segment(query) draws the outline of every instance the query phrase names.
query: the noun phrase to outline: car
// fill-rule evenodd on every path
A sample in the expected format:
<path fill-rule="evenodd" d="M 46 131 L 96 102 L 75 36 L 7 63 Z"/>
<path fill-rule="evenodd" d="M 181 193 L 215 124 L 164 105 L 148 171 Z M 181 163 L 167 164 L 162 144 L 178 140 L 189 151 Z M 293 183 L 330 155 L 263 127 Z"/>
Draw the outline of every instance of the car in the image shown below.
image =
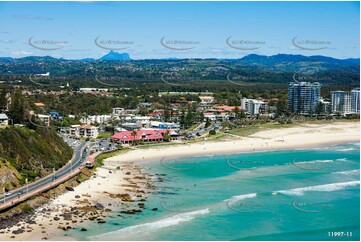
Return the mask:
<path fill-rule="evenodd" d="M 5 192 L 5 196 L 9 196 L 13 194 L 10 192 Z"/>
<path fill-rule="evenodd" d="M 20 191 L 16 194 L 21 195 L 23 194 L 23 191 Z"/>

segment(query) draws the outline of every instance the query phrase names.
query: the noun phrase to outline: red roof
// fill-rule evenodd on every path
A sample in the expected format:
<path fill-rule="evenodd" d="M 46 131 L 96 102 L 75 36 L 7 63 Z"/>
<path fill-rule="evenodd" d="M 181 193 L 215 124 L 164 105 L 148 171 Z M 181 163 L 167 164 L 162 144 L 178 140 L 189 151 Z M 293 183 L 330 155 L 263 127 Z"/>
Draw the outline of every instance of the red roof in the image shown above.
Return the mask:
<path fill-rule="evenodd" d="M 116 133 L 112 136 L 112 139 L 115 139 L 123 141 L 143 140 L 147 140 L 162 139 L 164 134 L 168 132 L 170 133 L 173 131 L 171 130 L 139 130 L 134 138 L 134 136 L 132 134 L 133 131 L 124 131 Z"/>

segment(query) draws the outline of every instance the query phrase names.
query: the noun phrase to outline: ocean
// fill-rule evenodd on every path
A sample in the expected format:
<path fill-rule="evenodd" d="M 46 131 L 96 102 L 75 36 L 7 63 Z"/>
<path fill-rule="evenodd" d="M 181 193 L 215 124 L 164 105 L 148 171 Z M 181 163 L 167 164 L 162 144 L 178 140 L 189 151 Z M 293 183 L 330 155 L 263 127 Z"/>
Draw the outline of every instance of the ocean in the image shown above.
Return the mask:
<path fill-rule="evenodd" d="M 62 232 L 78 240 L 251 240 L 313 240 L 360 240 L 360 144 L 356 143 L 326 147 L 319 149 L 261 152 L 176 159 L 163 159 L 158 162 L 140 162 L 146 171 L 157 174 L 162 178 L 154 181 L 158 189 L 148 196 L 143 213 L 132 215 L 117 216 L 122 208 L 113 207 L 114 216 L 104 224 L 92 223 L 85 227 L 89 231 L 81 232 L 79 228 L 72 231 Z M 154 212 L 152 208 L 159 209 Z"/>

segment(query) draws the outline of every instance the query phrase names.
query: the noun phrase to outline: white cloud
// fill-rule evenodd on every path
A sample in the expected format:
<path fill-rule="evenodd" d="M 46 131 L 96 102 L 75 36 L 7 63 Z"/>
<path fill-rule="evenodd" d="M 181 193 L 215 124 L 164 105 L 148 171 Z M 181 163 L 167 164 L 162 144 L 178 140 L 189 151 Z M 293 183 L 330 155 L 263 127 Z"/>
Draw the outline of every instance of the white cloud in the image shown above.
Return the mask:
<path fill-rule="evenodd" d="M 22 57 L 26 56 L 31 55 L 34 53 L 25 50 L 21 50 L 19 51 L 11 52 L 11 55 L 14 57 Z"/>

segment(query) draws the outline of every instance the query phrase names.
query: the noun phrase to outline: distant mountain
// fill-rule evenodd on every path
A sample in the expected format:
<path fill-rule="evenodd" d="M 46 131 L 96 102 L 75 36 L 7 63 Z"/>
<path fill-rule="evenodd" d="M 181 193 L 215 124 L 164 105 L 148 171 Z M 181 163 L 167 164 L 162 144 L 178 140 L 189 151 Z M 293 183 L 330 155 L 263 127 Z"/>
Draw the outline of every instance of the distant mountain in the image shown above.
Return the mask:
<path fill-rule="evenodd" d="M 350 59 L 337 59 L 329 57 L 323 56 L 305 56 L 301 55 L 281 54 L 270 56 L 259 55 L 255 54 L 252 54 L 236 60 L 238 62 L 248 66 L 254 66 L 266 69 L 273 71 L 289 72 L 300 71 L 306 73 L 313 73 L 330 69 L 335 69 L 343 67 L 355 67 L 355 71 L 360 72 L 356 69 L 359 69 L 360 62 L 360 58 Z"/>
<path fill-rule="evenodd" d="M 19 58 L 15 59 L 19 61 L 30 62 L 45 62 L 62 61 L 66 59 L 61 58 L 56 58 L 49 56 L 29 56 L 27 57 Z"/>
<path fill-rule="evenodd" d="M 0 61 L 11 61 L 14 59 L 11 57 L 0 57 Z"/>
<path fill-rule="evenodd" d="M 111 50 L 109 53 L 98 59 L 98 60 L 107 61 L 128 61 L 132 60 L 129 55 L 128 53 L 119 53 Z"/>
<path fill-rule="evenodd" d="M 173 61 L 177 62 L 188 61 L 208 64 L 219 61 L 219 62 L 235 64 L 236 68 L 246 68 L 259 69 L 270 72 L 301 72 L 305 74 L 311 74 L 330 70 L 337 71 L 345 71 L 351 73 L 359 73 L 360 65 L 360 58 L 339 59 L 323 56 L 309 56 L 285 54 L 281 54 L 270 56 L 251 54 L 239 59 L 203 59 L 199 58 L 187 59 L 170 58 L 158 59 L 151 59 L 137 60 L 139 63 L 143 61 L 150 62 L 148 61 L 162 62 Z M 71 63 L 78 62 L 114 61 L 132 61 L 128 53 L 120 53 L 113 51 L 110 52 L 98 59 L 90 58 L 86 58 L 75 60 L 67 60 L 63 58 L 56 58 L 49 56 L 31 56 L 19 58 L 4 57 L 0 57 L 0 63 L 12 63 L 35 62 L 67 62 Z"/>

